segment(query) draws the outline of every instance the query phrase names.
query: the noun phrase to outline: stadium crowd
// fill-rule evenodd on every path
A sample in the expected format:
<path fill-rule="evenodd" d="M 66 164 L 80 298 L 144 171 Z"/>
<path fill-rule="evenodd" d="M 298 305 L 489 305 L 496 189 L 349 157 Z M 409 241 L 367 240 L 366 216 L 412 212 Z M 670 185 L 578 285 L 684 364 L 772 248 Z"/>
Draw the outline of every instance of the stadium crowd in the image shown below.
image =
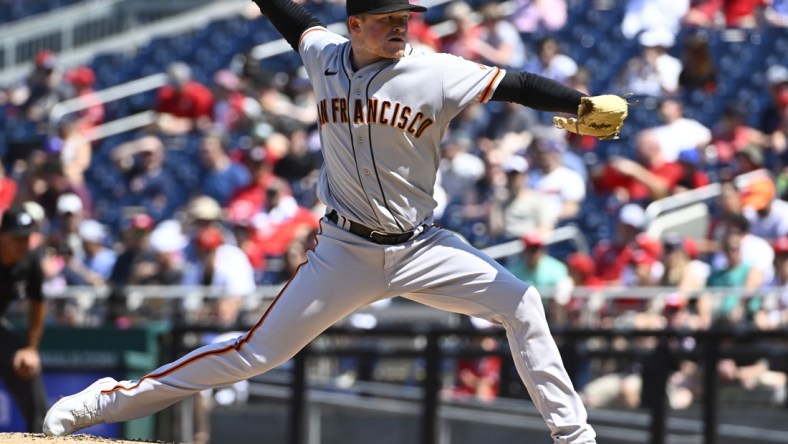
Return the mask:
<path fill-rule="evenodd" d="M 636 53 L 607 51 L 615 71 L 602 78 L 604 65 L 584 66 L 575 55 L 595 44 L 582 35 L 575 41 L 555 37 L 574 21 L 567 0 L 516 0 L 509 2 L 453 2 L 430 20 L 415 14 L 411 20 L 411 44 L 425 51 L 449 52 L 482 63 L 538 73 L 589 93 L 634 93 L 634 113 L 649 114 L 649 119 L 630 119 L 619 142 L 571 136 L 550 126 L 550 115 L 504 103 L 469 107 L 454 122 L 441 146 L 440 175 L 436 190 L 436 221 L 482 247 L 520 238 L 523 252 L 504 261 L 518 277 L 561 295 L 548 305 L 551 322 L 707 329 L 718 322 L 747 323 L 766 330 L 788 324 L 788 67 L 782 57 L 759 72 L 762 82 L 747 85 L 755 100 L 744 104 L 730 87 L 728 60 L 713 50 L 711 42 L 768 28 L 788 43 L 788 1 L 778 0 L 628 0 L 620 20 L 602 32 L 638 43 Z M 274 72 L 248 54 L 238 54 L 238 63 L 197 77 L 198 66 L 171 59 L 164 67 L 169 83 L 158 90 L 150 109 L 156 112 L 155 123 L 125 138 L 91 139 L 106 117 L 105 105 L 95 98 L 96 74 L 92 66 L 64 67 L 52 51 L 41 51 L 25 80 L 1 88 L 0 104 L 4 119 L 20 126 L 5 134 L 0 169 L 0 211 L 21 204 L 38 224 L 32 247 L 50 249 L 45 257 L 46 291 L 52 294 L 74 285 L 109 288 L 120 298 L 128 285 L 207 285 L 223 296 L 202 310 L 198 318 L 232 325 L 248 306 L 243 302 L 259 285 L 282 284 L 304 259 L 325 210 L 314 195 L 321 159 L 316 101 L 301 70 Z M 649 203 L 713 184 L 720 184 L 719 196 L 706 201 L 712 219 L 701 239 L 673 231 L 655 239 L 647 233 Z M 673 287 L 675 291 L 653 299 L 615 299 L 592 306 L 592 298 L 572 297 L 572 287 Z M 622 370 L 618 379 L 599 382 L 586 398 L 590 405 L 603 405 L 612 395 L 633 404 L 634 371 Z M 548 242 L 555 228 L 577 225 L 593 244 L 590 252 L 568 251 Z M 54 104 L 76 96 L 92 105 L 53 123 L 49 118 Z M 786 378 L 747 372 L 747 385 L 766 379 L 784 387 Z M 675 377 L 675 387 L 689 387 L 693 369 L 684 368 Z M 15 130 L 40 135 L 31 143 L 15 143 Z M 693 392 L 676 390 L 675 406 L 685 405 Z M 56 312 L 60 322 L 78 322 L 67 308 Z M 702 116 L 705 102 L 717 106 L 714 121 Z M 718 299 L 716 286 L 744 289 Z M 432 23 L 451 22 L 450 32 L 439 35 Z M 596 0 L 590 11 L 612 9 L 611 2 Z M 264 26 L 252 9 L 245 19 Z"/>

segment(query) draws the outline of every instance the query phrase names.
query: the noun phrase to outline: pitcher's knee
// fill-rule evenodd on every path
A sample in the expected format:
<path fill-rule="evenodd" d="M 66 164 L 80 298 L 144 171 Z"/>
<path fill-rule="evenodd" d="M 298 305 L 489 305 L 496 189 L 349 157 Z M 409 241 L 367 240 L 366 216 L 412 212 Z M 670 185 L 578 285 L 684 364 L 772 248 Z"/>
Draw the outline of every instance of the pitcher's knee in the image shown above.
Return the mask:
<path fill-rule="evenodd" d="M 543 302 L 541 296 L 535 287 L 529 286 L 523 294 L 522 294 L 512 315 L 514 321 L 522 323 L 530 323 L 534 318 L 544 319 L 545 315 Z"/>

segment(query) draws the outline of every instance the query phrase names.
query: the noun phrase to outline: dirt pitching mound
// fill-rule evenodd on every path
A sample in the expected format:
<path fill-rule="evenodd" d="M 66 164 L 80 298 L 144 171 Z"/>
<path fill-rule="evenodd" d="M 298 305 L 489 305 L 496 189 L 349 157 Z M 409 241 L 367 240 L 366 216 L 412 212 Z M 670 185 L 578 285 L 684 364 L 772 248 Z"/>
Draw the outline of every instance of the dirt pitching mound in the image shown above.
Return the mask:
<path fill-rule="evenodd" d="M 68 444 L 72 443 L 97 444 L 103 443 L 124 444 L 139 444 L 143 442 L 151 442 L 149 441 L 133 441 L 96 437 L 91 435 L 79 434 L 63 437 L 50 437 L 42 434 L 22 433 L 0 433 L 0 444 L 26 444 L 30 443 L 39 444 Z"/>

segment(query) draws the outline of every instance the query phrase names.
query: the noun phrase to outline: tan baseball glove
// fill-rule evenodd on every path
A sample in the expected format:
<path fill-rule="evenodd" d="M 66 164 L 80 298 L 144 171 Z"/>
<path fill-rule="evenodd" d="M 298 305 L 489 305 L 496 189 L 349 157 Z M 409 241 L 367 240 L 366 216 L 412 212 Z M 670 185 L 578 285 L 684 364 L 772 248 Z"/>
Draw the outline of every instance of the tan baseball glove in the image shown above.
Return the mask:
<path fill-rule="evenodd" d="M 579 105 L 577 118 L 571 118 L 555 116 L 552 121 L 557 128 L 564 129 L 577 134 L 593 136 L 601 140 L 612 139 L 617 139 L 628 113 L 628 103 L 625 98 L 615 95 L 602 95 L 581 98 L 581 104 Z"/>

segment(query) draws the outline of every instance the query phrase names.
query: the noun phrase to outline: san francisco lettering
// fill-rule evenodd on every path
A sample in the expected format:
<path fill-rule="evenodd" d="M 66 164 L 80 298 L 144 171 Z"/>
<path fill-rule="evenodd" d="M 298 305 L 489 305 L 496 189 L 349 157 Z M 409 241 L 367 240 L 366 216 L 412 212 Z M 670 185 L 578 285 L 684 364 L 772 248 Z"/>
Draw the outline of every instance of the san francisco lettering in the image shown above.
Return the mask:
<path fill-rule="evenodd" d="M 408 133 L 417 138 L 421 137 L 425 130 L 434 124 L 434 120 L 425 116 L 421 111 L 414 113 L 412 108 L 397 102 L 391 102 L 386 100 L 370 99 L 365 102 L 357 98 L 350 107 L 345 98 L 322 99 L 318 104 L 318 113 L 320 124 L 337 123 L 344 124 L 351 122 L 358 125 L 371 124 L 386 125 Z"/>

